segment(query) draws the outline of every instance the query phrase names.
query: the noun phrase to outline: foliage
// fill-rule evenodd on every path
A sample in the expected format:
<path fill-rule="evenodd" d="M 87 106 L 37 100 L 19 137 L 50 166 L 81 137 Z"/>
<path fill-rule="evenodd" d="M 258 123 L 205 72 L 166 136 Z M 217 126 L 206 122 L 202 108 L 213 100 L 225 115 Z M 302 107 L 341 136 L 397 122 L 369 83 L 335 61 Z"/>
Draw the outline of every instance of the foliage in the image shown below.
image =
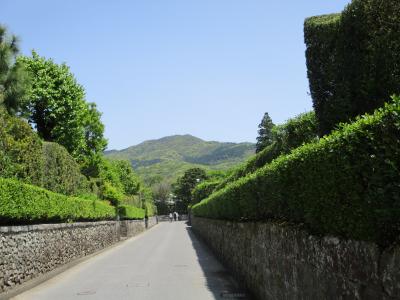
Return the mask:
<path fill-rule="evenodd" d="M 106 141 L 103 136 L 104 127 L 100 119 L 101 114 L 97 110 L 94 104 L 85 102 L 85 93 L 83 87 L 79 85 L 67 65 L 63 64 L 59 65 L 55 63 L 50 59 L 43 58 L 33 51 L 31 57 L 19 57 L 17 61 L 22 64 L 32 77 L 32 85 L 28 92 L 28 97 L 29 121 L 35 125 L 38 133 L 44 140 L 56 142 L 64 146 L 73 157 L 78 161 L 83 164 L 84 169 L 90 176 L 99 160 L 97 156 L 105 149 Z"/>
<path fill-rule="evenodd" d="M 276 128 L 274 135 L 276 135 L 274 139 L 280 146 L 282 152 L 287 153 L 305 143 L 309 143 L 318 140 L 317 123 L 314 111 L 306 113 L 300 114 L 297 116 L 288 120 L 282 125 Z"/>
<path fill-rule="evenodd" d="M 110 162 L 113 164 L 118 175 L 118 177 L 123 189 L 123 193 L 126 195 L 134 195 L 138 193 L 140 189 L 141 185 L 141 183 L 139 177 L 135 174 L 133 169 L 129 162 L 128 161 L 120 160 L 115 160 Z"/>
<path fill-rule="evenodd" d="M 171 185 L 165 180 L 155 184 L 151 187 L 154 198 L 154 199 L 162 201 L 166 201 L 168 199 L 171 192 Z"/>
<path fill-rule="evenodd" d="M 0 177 L 20 179 L 27 183 L 35 184 L 40 186 L 42 184 L 43 172 L 43 160 L 42 143 L 38 136 L 33 131 L 27 122 L 19 118 L 11 116 L 6 112 L 0 108 Z"/>
<path fill-rule="evenodd" d="M 212 181 L 205 181 L 201 183 L 198 184 L 192 191 L 191 203 L 192 205 L 198 203 L 202 200 L 208 198 L 220 184 L 220 181 L 214 181 L 216 180 Z"/>
<path fill-rule="evenodd" d="M 112 205 L 117 206 L 121 203 L 124 198 L 124 195 L 120 189 L 112 184 L 111 182 L 107 181 L 103 181 L 101 187 L 101 197 L 102 199 L 110 201 Z"/>
<path fill-rule="evenodd" d="M 273 142 L 272 130 L 274 126 L 272 120 L 267 112 L 264 115 L 262 120 L 258 127 L 259 128 L 256 146 L 256 153 L 260 152 L 262 150 Z"/>
<path fill-rule="evenodd" d="M 19 112 L 23 112 L 23 108 L 26 100 L 26 91 L 29 86 L 29 78 L 22 65 L 16 61 L 16 56 L 19 52 L 18 45 L 18 40 L 14 35 L 10 36 L 7 32 L 6 28 L 0 25 L 0 108 L 3 107 L 11 114 L 15 114 Z"/>
<path fill-rule="evenodd" d="M 75 157 L 77 157 L 80 149 L 84 148 L 84 135 L 83 124 L 86 108 L 84 97 L 85 93 L 83 87 L 79 85 L 67 66 L 64 64 L 58 65 L 51 60 L 46 60 L 33 51 L 31 57 L 19 57 L 18 62 L 24 65 L 32 76 L 32 86 L 28 93 L 29 99 L 28 107 L 30 112 L 30 122 L 35 125 L 38 133 L 44 140 L 57 142 L 64 146 Z"/>
<path fill-rule="evenodd" d="M 43 142 L 44 167 L 42 187 L 57 193 L 68 195 L 76 195 L 89 192 L 87 178 L 80 173 L 80 167 L 64 147 L 58 144 L 49 142 Z"/>
<path fill-rule="evenodd" d="M 242 162 L 248 158 L 253 154 L 255 149 L 254 144 L 248 143 L 242 143 L 238 144 L 232 143 L 207 142 L 189 135 L 165 137 L 157 140 L 147 141 L 138 145 L 119 151 L 106 151 L 105 155 L 112 159 L 120 159 L 129 160 L 137 173 L 141 176 L 146 184 L 150 186 L 165 179 L 170 183 L 174 182 L 178 177 L 182 176 L 187 169 L 197 167 L 207 170 L 226 170 Z"/>
<path fill-rule="evenodd" d="M 121 204 L 138 206 L 145 209 L 147 215 L 151 215 L 155 214 L 156 210 L 154 206 L 152 193 L 150 189 L 143 187 L 139 178 L 134 172 L 129 162 L 120 160 L 110 160 L 103 158 L 101 162 L 99 170 L 100 179 L 98 183 L 100 190 L 100 196 L 102 199 L 109 200 L 115 207 Z"/>
<path fill-rule="evenodd" d="M 98 177 L 99 171 L 99 165 L 103 155 L 103 151 L 104 151 L 107 145 L 107 141 L 104 137 L 104 125 L 101 121 L 101 113 L 98 111 L 95 103 L 88 103 L 87 111 L 85 117 L 83 121 L 84 131 L 85 145 L 82 150 L 81 157 L 82 173 L 88 177 Z"/>
<path fill-rule="evenodd" d="M 155 204 L 154 205 L 153 195 L 151 189 L 143 186 L 140 192 L 140 197 L 143 204 L 142 203 L 142 208 L 146 209 L 145 210 L 145 214 L 147 217 L 152 216 L 157 214 L 157 208 Z"/>
<path fill-rule="evenodd" d="M 115 209 L 105 202 L 87 200 L 74 197 L 70 197 L 45 190 L 41 188 L 21 183 L 15 180 L 0 178 L 0 224 L 24 224 L 33 223 L 56 222 L 85 221 L 115 219 Z"/>
<path fill-rule="evenodd" d="M 178 200 L 183 201 L 182 205 L 186 207 L 190 204 L 192 197 L 192 192 L 195 187 L 203 180 L 207 179 L 207 175 L 204 169 L 197 168 L 193 168 L 187 170 L 182 177 L 178 178 L 177 182 L 173 186 L 173 192 Z"/>
<path fill-rule="evenodd" d="M 310 18 L 305 21 L 305 36 L 308 73 L 311 93 L 319 125 L 319 132 L 321 136 L 329 132 L 340 122 L 344 122 L 366 112 L 370 112 L 379 107 L 393 94 L 400 93 L 400 37 L 399 33 L 400 15 L 400 2 L 396 0 L 355 0 L 339 15 L 332 15 Z"/>
<path fill-rule="evenodd" d="M 372 115 L 367 115 L 351 124 L 342 125 L 340 129 L 314 143 L 303 145 L 288 155 L 282 156 L 255 172 L 232 183 L 192 208 L 193 213 L 198 216 L 235 220 L 253 220 L 280 219 L 303 224 L 315 233 L 328 234 L 362 240 L 375 241 L 381 244 L 390 243 L 400 235 L 400 188 L 399 184 L 400 152 L 400 98 L 395 98 L 394 102 L 377 111 Z"/>
<path fill-rule="evenodd" d="M 317 133 L 317 124 L 315 114 L 314 112 L 307 112 L 299 115 L 286 121 L 286 124 L 275 126 L 272 131 L 272 138 L 273 142 L 259 153 L 252 157 L 244 164 L 238 167 L 228 176 L 223 180 L 221 180 L 219 185 L 214 189 L 217 190 L 223 188 L 229 183 L 234 181 L 251 173 L 271 162 L 282 154 L 290 153 L 290 151 L 306 143 L 310 143 L 318 140 Z"/>
<path fill-rule="evenodd" d="M 154 202 L 157 208 L 157 212 L 162 215 L 168 214 L 170 209 L 169 208 L 168 202 L 170 199 L 171 189 L 171 185 L 168 181 L 164 180 L 151 186 L 152 192 L 154 198 Z"/>
<path fill-rule="evenodd" d="M 118 212 L 121 219 L 143 219 L 145 216 L 145 211 L 144 209 L 133 206 L 127 205 L 120 205 L 118 208 Z"/>

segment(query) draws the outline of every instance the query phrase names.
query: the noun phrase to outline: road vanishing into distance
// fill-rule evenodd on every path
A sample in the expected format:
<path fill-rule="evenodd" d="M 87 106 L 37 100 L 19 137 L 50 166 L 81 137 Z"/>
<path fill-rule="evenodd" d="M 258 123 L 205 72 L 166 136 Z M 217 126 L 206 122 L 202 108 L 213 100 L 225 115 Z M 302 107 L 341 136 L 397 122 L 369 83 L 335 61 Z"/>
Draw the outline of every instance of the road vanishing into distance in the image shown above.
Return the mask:
<path fill-rule="evenodd" d="M 164 222 L 143 233 L 97 255 L 92 257 L 28 291 L 17 296 L 12 299 L 40 300 L 93 299 L 112 299 L 187 300 L 230 299 L 249 299 L 230 274 L 213 255 L 205 245 L 194 236 L 189 226 L 181 222 Z"/>

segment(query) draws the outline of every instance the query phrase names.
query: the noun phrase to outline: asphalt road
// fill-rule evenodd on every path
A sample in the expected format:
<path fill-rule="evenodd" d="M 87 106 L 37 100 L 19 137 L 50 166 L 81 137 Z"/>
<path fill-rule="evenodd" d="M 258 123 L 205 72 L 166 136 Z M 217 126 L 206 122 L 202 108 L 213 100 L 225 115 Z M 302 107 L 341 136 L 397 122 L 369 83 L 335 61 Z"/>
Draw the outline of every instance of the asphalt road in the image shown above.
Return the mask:
<path fill-rule="evenodd" d="M 161 223 L 139 236 L 130 239 L 77 265 L 40 285 L 12 299 L 46 300 L 81 299 L 154 299 L 192 300 L 223 299 L 245 299 L 243 291 L 227 271 L 210 252 L 193 234 L 185 222 Z"/>

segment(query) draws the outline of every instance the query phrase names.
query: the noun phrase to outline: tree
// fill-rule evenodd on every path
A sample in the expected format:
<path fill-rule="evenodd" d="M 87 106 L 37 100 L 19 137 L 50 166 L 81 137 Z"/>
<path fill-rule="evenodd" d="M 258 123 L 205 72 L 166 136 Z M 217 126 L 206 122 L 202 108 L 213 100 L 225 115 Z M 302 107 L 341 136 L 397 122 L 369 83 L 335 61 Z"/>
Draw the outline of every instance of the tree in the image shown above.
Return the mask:
<path fill-rule="evenodd" d="M 26 91 L 29 85 L 29 79 L 28 75 L 24 70 L 22 65 L 18 62 L 16 62 L 16 57 L 19 52 L 18 43 L 18 39 L 13 35 L 9 36 L 5 27 L 0 26 L 0 106 L 3 106 L 10 114 L 23 113 L 26 96 Z"/>
<path fill-rule="evenodd" d="M 84 88 L 77 81 L 66 64 L 57 65 L 53 60 L 41 57 L 34 51 L 32 51 L 32 57 L 20 57 L 16 60 L 28 71 L 32 78 L 32 84 L 28 91 L 28 98 L 27 107 L 29 111 L 29 122 L 35 126 L 38 133 L 45 141 L 56 142 L 64 146 L 68 151 L 82 166 L 84 173 L 88 176 L 98 173 L 98 165 L 100 161 L 99 155 L 103 152 L 107 144 L 103 135 L 104 131 L 104 126 L 101 122 L 101 114 L 97 109 L 95 103 L 86 103 Z"/>
<path fill-rule="evenodd" d="M 84 128 L 84 136 L 85 140 L 84 147 L 80 155 L 81 157 L 82 173 L 88 177 L 98 177 L 99 171 L 99 164 L 104 151 L 107 145 L 107 141 L 104 137 L 104 125 L 101 121 L 101 113 L 98 111 L 95 103 L 88 103 L 87 110 L 83 124 Z"/>
<path fill-rule="evenodd" d="M 182 207 L 186 210 L 187 206 L 190 204 L 192 196 L 192 192 L 196 185 L 203 181 L 203 180 L 207 179 L 207 174 L 203 169 L 199 168 L 191 168 L 186 171 L 182 177 L 178 178 L 177 182 L 173 186 L 173 191 L 176 196 L 176 198 L 182 202 Z"/>
<path fill-rule="evenodd" d="M 256 153 L 260 152 L 262 150 L 269 145 L 272 144 L 273 140 L 272 130 L 274 126 L 272 120 L 267 112 L 266 112 L 261 122 L 258 127 L 259 128 L 258 133 L 259 134 L 257 138 L 256 149 Z"/>

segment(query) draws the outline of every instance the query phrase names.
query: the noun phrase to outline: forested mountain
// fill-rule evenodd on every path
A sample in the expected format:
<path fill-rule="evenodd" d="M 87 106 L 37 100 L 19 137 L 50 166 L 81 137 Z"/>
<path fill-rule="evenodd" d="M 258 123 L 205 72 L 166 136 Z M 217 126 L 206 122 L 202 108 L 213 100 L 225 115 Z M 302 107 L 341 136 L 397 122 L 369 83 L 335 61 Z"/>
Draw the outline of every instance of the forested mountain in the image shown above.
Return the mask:
<path fill-rule="evenodd" d="M 185 170 L 191 167 L 197 166 L 210 170 L 225 170 L 245 160 L 255 152 L 255 145 L 251 143 L 225 143 L 213 141 L 205 141 L 199 138 L 189 135 L 174 135 L 155 140 L 146 141 L 138 145 L 127 148 L 119 151 L 113 150 L 105 152 L 106 156 L 117 159 L 126 159 L 130 161 L 137 172 L 144 177 L 147 182 L 158 177 L 168 178 L 174 180 L 178 175 L 182 175 Z"/>

